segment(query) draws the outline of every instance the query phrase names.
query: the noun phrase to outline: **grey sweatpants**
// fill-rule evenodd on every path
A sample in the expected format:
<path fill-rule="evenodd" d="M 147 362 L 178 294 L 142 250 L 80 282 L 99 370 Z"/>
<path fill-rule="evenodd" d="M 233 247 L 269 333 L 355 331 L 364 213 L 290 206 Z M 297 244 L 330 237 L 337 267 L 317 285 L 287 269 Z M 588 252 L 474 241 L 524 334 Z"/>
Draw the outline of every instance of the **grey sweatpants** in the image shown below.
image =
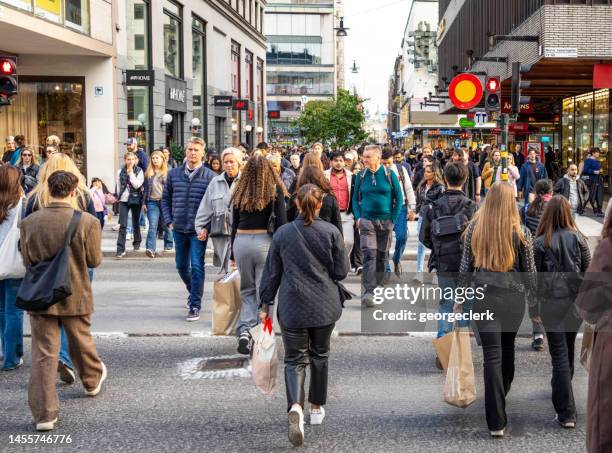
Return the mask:
<path fill-rule="evenodd" d="M 257 325 L 259 321 L 257 310 L 259 305 L 259 290 L 261 277 L 272 240 L 271 236 L 266 233 L 256 234 L 250 234 L 238 233 L 235 238 L 233 246 L 235 261 L 240 273 L 240 288 L 242 303 L 241 313 L 237 325 L 237 336 Z"/>

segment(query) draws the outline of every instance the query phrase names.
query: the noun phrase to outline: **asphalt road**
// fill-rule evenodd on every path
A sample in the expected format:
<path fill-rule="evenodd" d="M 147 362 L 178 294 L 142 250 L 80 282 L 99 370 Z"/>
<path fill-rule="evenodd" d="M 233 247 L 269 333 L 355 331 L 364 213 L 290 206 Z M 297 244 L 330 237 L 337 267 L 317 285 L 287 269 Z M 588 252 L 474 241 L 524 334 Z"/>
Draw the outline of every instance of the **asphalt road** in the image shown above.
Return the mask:
<path fill-rule="evenodd" d="M 10 435 L 35 433 L 27 403 L 28 363 L 18 371 L 0 373 L 0 451 L 160 452 L 179 451 L 217 452 L 265 452 L 288 451 L 291 447 L 287 440 L 284 389 L 282 374 L 275 394 L 266 398 L 257 391 L 249 377 L 229 379 L 189 379 L 180 364 L 195 359 L 234 353 L 232 340 L 224 338 L 115 338 L 97 339 L 98 351 L 109 368 L 109 377 L 99 396 L 93 399 L 85 397 L 81 385 L 59 385 L 60 418 L 54 434 L 71 436 L 71 445 L 10 445 Z M 442 401 L 443 374 L 435 369 L 429 340 L 412 337 L 341 337 L 333 339 L 327 417 L 321 427 L 306 427 L 306 444 L 295 451 L 337 452 L 456 452 L 460 451 L 489 452 L 582 452 L 585 444 L 585 405 L 587 376 L 578 364 L 574 385 L 578 411 L 578 427 L 574 430 L 563 430 L 553 422 L 554 413 L 550 399 L 550 367 L 548 354 L 531 351 L 527 340 L 519 340 L 517 346 L 516 377 L 508 399 L 509 431 L 504 439 L 490 439 L 485 424 L 480 349 L 473 345 L 478 400 L 466 409 L 453 408 Z"/>

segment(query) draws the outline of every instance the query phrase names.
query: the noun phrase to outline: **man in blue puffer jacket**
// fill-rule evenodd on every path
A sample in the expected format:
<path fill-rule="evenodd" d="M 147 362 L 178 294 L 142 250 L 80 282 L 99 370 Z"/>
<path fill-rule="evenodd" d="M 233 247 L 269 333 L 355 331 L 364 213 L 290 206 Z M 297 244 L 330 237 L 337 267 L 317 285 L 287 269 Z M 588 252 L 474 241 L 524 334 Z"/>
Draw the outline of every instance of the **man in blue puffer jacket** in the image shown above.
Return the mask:
<path fill-rule="evenodd" d="M 164 221 L 173 232 L 176 255 L 176 268 L 190 295 L 187 303 L 189 310 L 187 321 L 198 321 L 204 285 L 204 260 L 207 241 L 198 240 L 194 224 L 197 211 L 210 182 L 217 175 L 209 169 L 203 165 L 205 143 L 201 138 L 193 137 L 188 141 L 185 151 L 185 163 L 169 171 L 161 202 Z"/>

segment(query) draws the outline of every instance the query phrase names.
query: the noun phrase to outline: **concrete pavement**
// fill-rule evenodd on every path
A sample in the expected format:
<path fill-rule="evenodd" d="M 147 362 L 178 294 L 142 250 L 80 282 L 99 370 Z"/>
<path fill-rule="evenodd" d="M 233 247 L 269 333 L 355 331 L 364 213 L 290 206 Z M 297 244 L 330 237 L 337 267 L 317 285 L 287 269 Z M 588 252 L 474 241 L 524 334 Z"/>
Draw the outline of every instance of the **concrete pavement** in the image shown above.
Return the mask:
<path fill-rule="evenodd" d="M 248 376 L 231 379 L 184 379 L 180 374 L 180 364 L 193 359 L 234 354 L 234 341 L 223 338 L 109 338 L 96 340 L 99 352 L 108 367 L 109 375 L 101 393 L 95 398 L 84 397 L 81 385 L 59 385 L 60 417 L 54 434 L 71 436 L 72 444 L 10 445 L 10 435 L 35 434 L 27 402 L 27 383 L 29 372 L 29 338 L 26 342 L 26 365 L 17 371 L 0 373 L 0 451 L 159 452 L 246 452 L 312 451 L 317 452 L 431 452 L 494 451 L 505 452 L 564 451 L 579 452 L 585 450 L 585 410 L 587 375 L 578 363 L 574 384 L 578 413 L 578 424 L 576 430 L 564 430 L 553 422 L 554 412 L 550 398 L 550 358 L 546 352 L 531 352 L 527 339 L 517 341 L 516 376 L 508 399 L 509 429 L 505 439 L 490 439 L 485 424 L 480 347 L 473 346 L 478 400 L 466 409 L 453 408 L 442 401 L 443 374 L 435 369 L 430 340 L 411 337 L 332 338 L 327 416 L 322 426 L 306 428 L 306 442 L 303 448 L 293 450 L 287 440 L 282 363 L 279 367 L 279 385 L 274 395 L 265 397 L 259 393 Z"/>

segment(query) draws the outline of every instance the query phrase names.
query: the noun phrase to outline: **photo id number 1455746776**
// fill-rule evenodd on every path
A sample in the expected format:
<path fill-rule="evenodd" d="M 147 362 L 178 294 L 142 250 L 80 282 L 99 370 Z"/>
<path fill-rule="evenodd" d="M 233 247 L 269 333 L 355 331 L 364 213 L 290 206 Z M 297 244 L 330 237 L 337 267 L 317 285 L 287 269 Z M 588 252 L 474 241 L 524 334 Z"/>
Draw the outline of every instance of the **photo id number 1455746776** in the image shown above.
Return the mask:
<path fill-rule="evenodd" d="M 72 444 L 72 439 L 70 434 L 66 435 L 48 434 L 21 434 L 17 435 L 9 435 L 9 444 L 65 444 Z"/>

